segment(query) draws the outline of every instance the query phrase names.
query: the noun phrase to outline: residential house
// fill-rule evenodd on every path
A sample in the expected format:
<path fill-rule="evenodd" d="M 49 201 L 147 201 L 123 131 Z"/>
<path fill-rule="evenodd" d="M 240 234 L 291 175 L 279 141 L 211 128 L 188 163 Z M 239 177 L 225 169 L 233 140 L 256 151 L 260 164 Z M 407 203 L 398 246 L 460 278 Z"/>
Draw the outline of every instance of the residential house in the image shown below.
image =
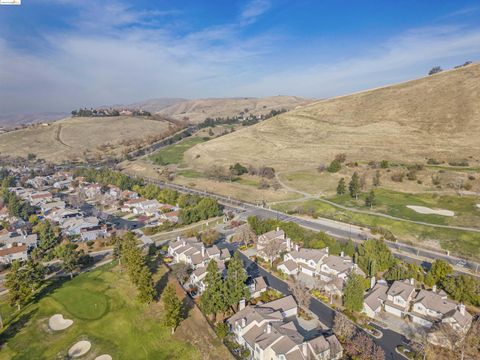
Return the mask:
<path fill-rule="evenodd" d="M 343 251 L 340 256 L 330 255 L 322 259 L 319 273 L 321 280 L 329 282 L 337 278 L 341 279 L 345 281 L 350 273 L 354 272 L 364 277 L 365 277 L 365 273 L 354 263 L 350 257 L 344 255 Z"/>
<path fill-rule="evenodd" d="M 7 232 L 6 234 L 0 235 L 0 246 L 13 246 L 26 245 L 28 249 L 35 248 L 38 243 L 38 234 L 28 234 L 21 230 L 16 232 Z"/>
<path fill-rule="evenodd" d="M 129 200 L 134 199 L 138 199 L 139 197 L 138 193 L 135 192 L 130 190 L 125 190 L 121 192 L 121 198 Z"/>
<path fill-rule="evenodd" d="M 384 281 L 380 282 L 380 280 L 368 293 L 365 297 L 364 300 L 363 312 L 368 316 L 374 319 L 383 309 L 384 304 L 387 299 L 388 284 Z"/>
<path fill-rule="evenodd" d="M 88 217 L 72 218 L 65 220 L 61 225 L 62 229 L 64 230 L 67 235 L 80 235 L 83 228 L 84 229 L 89 229 L 94 228 L 100 224 L 98 218 L 91 216 L 93 217 Z"/>
<path fill-rule="evenodd" d="M 328 248 L 322 249 L 311 249 L 301 248 L 297 245 L 295 245 L 295 250 L 288 252 L 284 256 L 284 263 L 280 264 L 281 265 L 286 262 L 291 261 L 295 262 L 298 268 L 298 272 L 303 273 L 310 276 L 314 276 L 320 271 L 320 267 L 324 258 L 328 257 Z M 288 264 L 285 266 L 285 270 L 292 266 Z"/>
<path fill-rule="evenodd" d="M 415 293 L 414 279 L 409 279 L 411 280 L 396 281 L 391 285 L 387 292 L 387 298 L 384 304 L 385 311 L 389 313 L 399 317 L 403 317 L 408 314 L 411 302 Z"/>
<path fill-rule="evenodd" d="M 261 360 L 280 359 L 284 360 L 297 359 L 301 360 L 312 359 L 320 359 L 325 360 L 342 358 L 343 350 L 335 335 L 326 336 L 322 335 L 309 339 L 305 338 L 301 333 L 294 320 L 298 312 L 298 307 L 292 295 L 263 304 L 244 307 L 242 303 L 238 312 L 226 321 L 229 327 L 238 343 L 250 351 L 252 359 Z"/>
<path fill-rule="evenodd" d="M 83 188 L 85 196 L 89 199 L 92 199 L 100 195 L 101 195 L 101 191 L 102 187 L 100 184 L 89 184 Z"/>
<path fill-rule="evenodd" d="M 14 261 L 16 260 L 21 261 L 26 261 L 28 258 L 28 246 L 26 245 L 20 245 L 16 246 L 8 245 L 0 249 L 0 264 L 9 264 Z"/>
<path fill-rule="evenodd" d="M 260 276 L 253 279 L 250 280 L 252 281 L 247 282 L 247 286 L 249 287 L 251 298 L 256 298 L 260 297 L 262 293 L 266 292 L 268 288 L 268 286 L 263 276 Z"/>
<path fill-rule="evenodd" d="M 420 290 L 413 301 L 412 311 L 410 313 L 410 317 L 413 322 L 429 328 L 438 323 L 446 323 L 450 325 L 458 331 L 464 331 L 469 329 L 472 317 L 465 309 L 465 306 L 447 298 L 447 294 L 442 290 L 437 292 L 435 287 L 433 291 L 424 290 Z"/>
<path fill-rule="evenodd" d="M 284 231 L 277 227 L 277 229 L 268 232 L 259 236 L 257 240 L 257 251 L 258 255 L 262 257 L 267 259 L 268 257 L 263 251 L 267 245 L 274 242 L 278 243 L 278 255 L 273 258 L 267 260 L 272 260 L 275 258 L 279 257 L 282 252 L 286 251 L 290 251 L 292 243 L 290 238 L 287 237 Z"/>
<path fill-rule="evenodd" d="M 32 206 L 37 206 L 43 203 L 51 202 L 53 198 L 53 196 L 50 192 L 46 191 L 43 191 L 39 192 L 33 192 L 29 194 L 27 199 Z"/>
<path fill-rule="evenodd" d="M 80 237 L 81 241 L 91 241 L 107 237 L 109 235 L 108 231 L 108 227 L 105 225 L 99 226 L 101 225 L 96 225 L 98 226 L 94 226 L 80 229 Z"/>

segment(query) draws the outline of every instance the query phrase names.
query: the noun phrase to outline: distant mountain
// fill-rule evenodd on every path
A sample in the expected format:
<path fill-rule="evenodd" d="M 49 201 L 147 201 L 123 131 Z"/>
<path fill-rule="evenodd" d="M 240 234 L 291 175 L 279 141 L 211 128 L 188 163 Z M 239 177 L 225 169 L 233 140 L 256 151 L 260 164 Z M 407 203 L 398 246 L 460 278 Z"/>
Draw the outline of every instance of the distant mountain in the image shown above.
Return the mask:
<path fill-rule="evenodd" d="M 272 110 L 278 110 L 283 109 L 290 110 L 308 104 L 314 100 L 292 96 L 272 96 L 261 98 L 252 98 L 248 97 L 242 98 L 218 98 L 198 99 L 180 102 L 162 109 L 157 112 L 159 114 L 179 120 L 187 119 L 193 123 L 198 123 L 203 121 L 207 118 L 226 117 L 230 117 L 244 115 L 264 115 L 268 113 Z"/>
<path fill-rule="evenodd" d="M 154 113 L 158 112 L 167 107 L 175 104 L 183 102 L 188 101 L 187 99 L 179 98 L 158 98 L 156 99 L 151 99 L 126 105 L 127 108 L 137 109 L 141 109 L 149 112 Z"/>
<path fill-rule="evenodd" d="M 18 126 L 36 123 L 40 123 L 49 122 L 61 119 L 68 115 L 67 113 L 63 112 L 44 112 L 40 113 L 21 114 L 11 115 L 0 115 L 0 128 L 10 128 Z"/>

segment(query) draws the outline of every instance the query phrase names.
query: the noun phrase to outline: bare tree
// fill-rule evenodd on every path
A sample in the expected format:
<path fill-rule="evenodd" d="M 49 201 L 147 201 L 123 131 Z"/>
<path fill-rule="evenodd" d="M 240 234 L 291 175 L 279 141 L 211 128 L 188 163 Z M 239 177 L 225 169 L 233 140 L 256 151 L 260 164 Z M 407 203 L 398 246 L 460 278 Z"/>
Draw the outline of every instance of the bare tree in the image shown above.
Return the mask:
<path fill-rule="evenodd" d="M 356 331 L 356 327 L 346 316 L 341 313 L 338 312 L 335 314 L 333 330 L 336 335 L 342 340 L 351 339 L 354 335 Z"/>
<path fill-rule="evenodd" d="M 294 282 L 290 288 L 290 290 L 293 294 L 293 295 L 300 306 L 306 309 L 310 306 L 311 297 L 310 296 L 308 290 L 304 285 L 297 281 L 295 282 Z"/>
<path fill-rule="evenodd" d="M 369 336 L 362 332 L 359 332 L 352 340 L 348 341 L 343 345 L 345 349 L 348 354 L 358 360 L 381 360 L 385 359 L 385 354 L 383 350 L 373 342 L 373 341 Z"/>
<path fill-rule="evenodd" d="M 466 336 L 462 349 L 462 359 L 471 360 L 478 359 L 479 354 L 480 350 L 480 318 L 477 317 L 472 323 L 470 328 Z"/>
<path fill-rule="evenodd" d="M 256 235 L 248 224 L 246 224 L 240 227 L 239 227 L 235 235 L 235 240 L 244 244 L 244 245 L 248 245 L 256 242 L 257 237 Z"/>
<path fill-rule="evenodd" d="M 273 264 L 273 260 L 279 255 L 281 248 L 281 242 L 277 239 L 275 239 L 271 241 L 268 241 L 265 245 L 261 250 L 261 251 L 267 258 L 271 265 Z"/>

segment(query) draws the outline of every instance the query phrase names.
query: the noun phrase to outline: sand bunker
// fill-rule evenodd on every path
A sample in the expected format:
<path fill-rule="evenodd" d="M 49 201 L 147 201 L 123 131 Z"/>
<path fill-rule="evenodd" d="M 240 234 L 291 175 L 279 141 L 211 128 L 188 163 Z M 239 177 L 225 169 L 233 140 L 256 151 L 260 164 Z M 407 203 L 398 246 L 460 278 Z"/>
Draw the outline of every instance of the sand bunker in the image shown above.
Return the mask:
<path fill-rule="evenodd" d="M 419 206 L 407 205 L 407 209 L 408 208 L 418 213 L 425 214 L 430 214 L 446 216 L 453 216 L 456 214 L 452 211 L 443 209 L 432 209 L 427 207 Z"/>
<path fill-rule="evenodd" d="M 88 341 L 84 340 L 78 342 L 71 347 L 68 351 L 68 356 L 74 358 L 79 357 L 84 355 L 89 351 L 91 347 L 91 343 Z"/>
<path fill-rule="evenodd" d="M 480 209 L 480 203 L 475 205 L 477 206 L 476 207 Z"/>
<path fill-rule="evenodd" d="M 64 319 L 62 314 L 54 314 L 49 320 L 49 326 L 51 330 L 58 331 L 63 330 L 69 327 L 73 324 L 73 320 L 69 319 Z"/>
<path fill-rule="evenodd" d="M 98 356 L 94 359 L 97 360 L 112 360 L 112 357 L 111 356 L 107 354 L 103 354 L 103 355 Z"/>

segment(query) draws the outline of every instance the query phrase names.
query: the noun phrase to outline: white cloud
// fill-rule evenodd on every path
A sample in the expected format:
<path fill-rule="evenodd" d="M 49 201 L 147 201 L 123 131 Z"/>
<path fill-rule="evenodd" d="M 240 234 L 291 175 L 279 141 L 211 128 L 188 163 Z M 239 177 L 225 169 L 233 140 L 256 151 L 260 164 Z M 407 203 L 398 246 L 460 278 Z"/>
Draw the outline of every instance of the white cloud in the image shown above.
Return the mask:
<path fill-rule="evenodd" d="M 242 24 L 249 24 L 255 21 L 257 17 L 265 13 L 271 6 L 270 1 L 264 0 L 252 0 L 245 6 L 241 13 L 240 18 Z"/>
<path fill-rule="evenodd" d="M 279 34 L 269 32 L 246 37 L 242 35 L 242 22 L 257 17 L 269 8 L 257 1 L 250 3 L 239 16 L 239 23 L 214 26 L 180 35 L 171 31 L 168 26 L 145 26 L 153 21 L 162 23 L 166 15 L 133 10 L 117 1 L 104 3 L 110 15 L 94 17 L 89 11 L 97 12 L 103 10 L 82 5 L 76 30 L 63 33 L 43 33 L 51 51 L 39 53 L 27 53 L 10 46 L 0 38 L 0 108 L 3 114 L 39 111 L 65 111 L 78 107 L 132 102 L 155 97 L 191 97 L 262 96 L 284 94 L 325 97 L 408 79 L 425 73 L 433 65 L 446 66 L 478 58 L 480 54 L 480 29 L 470 29 L 453 26 L 442 26 L 413 29 L 380 44 L 372 44 L 348 59 L 339 60 L 331 57 L 328 51 L 320 55 L 309 53 L 308 49 L 295 55 L 300 59 L 311 58 L 311 66 L 301 68 L 294 59 L 282 60 L 280 49 L 291 48 L 291 54 L 296 52 L 295 44 L 283 44 L 278 48 Z M 272 59 L 279 59 L 273 68 Z"/>

